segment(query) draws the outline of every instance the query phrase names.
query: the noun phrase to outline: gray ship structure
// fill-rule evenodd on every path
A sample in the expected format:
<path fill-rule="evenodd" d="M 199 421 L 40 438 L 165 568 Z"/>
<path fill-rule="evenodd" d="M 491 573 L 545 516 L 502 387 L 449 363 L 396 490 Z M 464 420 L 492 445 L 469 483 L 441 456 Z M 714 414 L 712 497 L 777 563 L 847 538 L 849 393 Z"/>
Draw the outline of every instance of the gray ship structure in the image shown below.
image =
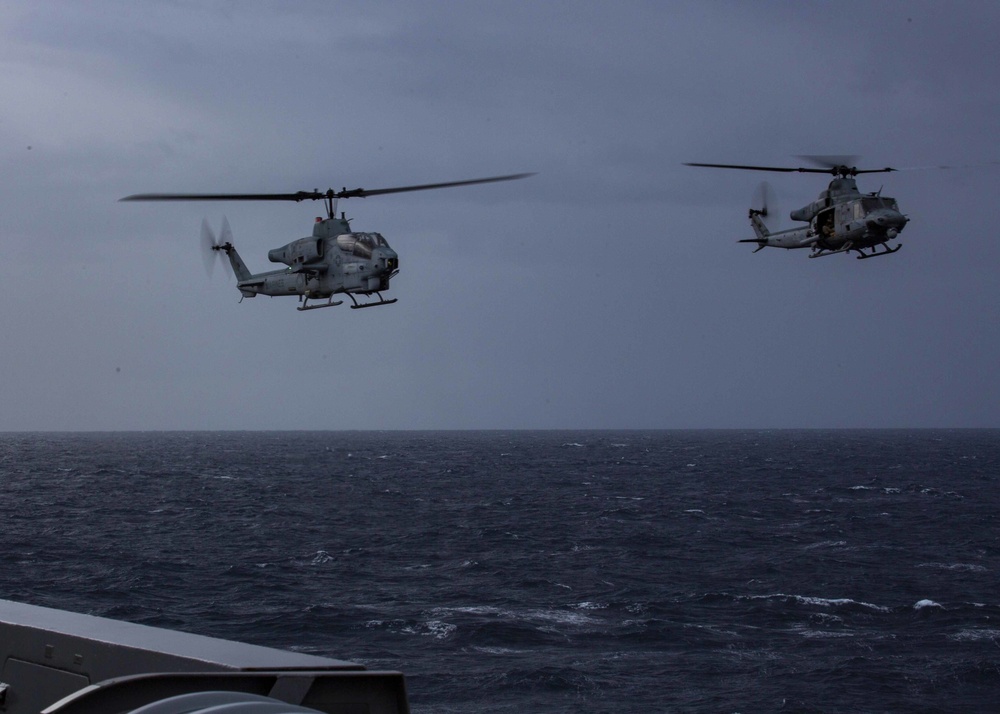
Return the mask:
<path fill-rule="evenodd" d="M 4 714 L 329 714 L 409 714 L 403 674 L 389 671 L 368 671 L 360 664 L 8 601 L 0 600 L 0 712 Z"/>

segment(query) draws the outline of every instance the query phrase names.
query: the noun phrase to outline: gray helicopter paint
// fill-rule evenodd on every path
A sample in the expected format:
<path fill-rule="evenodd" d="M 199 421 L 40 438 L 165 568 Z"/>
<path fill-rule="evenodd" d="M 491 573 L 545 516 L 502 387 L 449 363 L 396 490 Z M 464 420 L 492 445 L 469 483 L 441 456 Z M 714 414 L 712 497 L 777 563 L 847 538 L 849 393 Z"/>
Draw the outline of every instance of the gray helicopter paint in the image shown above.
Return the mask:
<path fill-rule="evenodd" d="M 379 233 L 345 233 L 331 236 L 329 230 L 317 223 L 319 237 L 303 238 L 268 252 L 272 262 L 284 262 L 289 269 L 252 274 L 238 280 L 237 287 L 244 296 L 252 297 L 258 294 L 270 296 L 298 295 L 307 298 L 330 298 L 333 294 L 351 292 L 365 295 L 388 290 L 391 278 L 398 271 L 399 257 Z M 225 249 L 235 273 L 243 262 L 235 247 Z M 335 229 L 340 228 L 344 222 L 334 219 L 330 221 Z"/>
<path fill-rule="evenodd" d="M 323 200 L 326 206 L 328 218 L 317 217 L 312 237 L 299 239 L 268 252 L 271 262 L 286 263 L 288 270 L 251 274 L 233 244 L 228 223 L 224 218 L 220 239 L 216 239 L 205 221 L 202 227 L 202 236 L 208 250 L 225 253 L 238 280 L 237 287 L 243 297 L 297 295 L 300 299 L 299 311 L 340 305 L 331 298 L 338 293 L 350 296 L 354 308 L 393 304 L 395 299 L 385 299 L 381 293 L 389 289 L 390 280 L 399 270 L 399 257 L 379 233 L 352 231 L 345 215 L 336 216 L 337 202 L 343 198 L 355 198 L 517 180 L 530 177 L 532 172 L 459 181 L 372 189 L 317 190 L 278 194 L 136 194 L 124 197 L 120 201 L 286 201 Z M 326 304 L 308 306 L 308 299 L 328 299 Z M 354 294 L 378 298 L 359 304 Z"/>
<path fill-rule="evenodd" d="M 739 241 L 757 244 L 756 252 L 768 246 L 790 249 L 811 248 L 810 258 L 855 251 L 860 259 L 895 253 L 902 245 L 893 247 L 888 244 L 898 237 L 908 220 L 899 210 L 895 199 L 881 196 L 881 192 L 862 195 L 853 177 L 859 174 L 897 171 L 890 167 L 879 169 L 858 169 L 847 164 L 853 157 L 801 157 L 809 159 L 823 168 L 753 166 L 747 165 L 688 163 L 688 166 L 773 172 L 830 173 L 834 176 L 817 200 L 789 214 L 791 220 L 809 223 L 807 227 L 772 233 L 762 218 L 768 214 L 767 202 L 759 209 L 751 207 L 749 217 L 756 238 Z"/>

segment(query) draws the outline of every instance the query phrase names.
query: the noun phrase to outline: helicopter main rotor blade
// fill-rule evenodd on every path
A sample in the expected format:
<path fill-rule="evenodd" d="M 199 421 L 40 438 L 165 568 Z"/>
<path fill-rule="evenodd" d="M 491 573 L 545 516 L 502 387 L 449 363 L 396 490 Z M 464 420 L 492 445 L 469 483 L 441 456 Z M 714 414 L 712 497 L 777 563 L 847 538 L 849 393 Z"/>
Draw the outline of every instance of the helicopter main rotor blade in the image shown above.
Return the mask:
<path fill-rule="evenodd" d="M 535 175 L 533 172 L 451 182 L 373 189 L 343 189 L 339 191 L 328 190 L 323 193 L 317 190 L 292 193 L 213 194 L 175 194 L 171 193 L 135 194 L 119 199 L 121 201 L 282 201 L 324 200 L 357 197 L 361 197 L 471 185 L 522 179 Z"/>
<path fill-rule="evenodd" d="M 325 198 L 325 195 L 315 192 L 298 192 L 293 194 L 176 194 L 170 193 L 136 194 L 120 198 L 119 202 L 132 201 L 228 201 L 232 200 L 277 201 L 298 201 L 313 199 Z"/>
<path fill-rule="evenodd" d="M 868 173 L 893 172 L 899 170 L 889 167 L 874 169 L 859 169 L 842 165 L 834 165 L 827 168 L 795 167 L 782 167 L 699 163 L 684 163 L 688 166 L 746 170 L 778 172 L 818 173 L 823 174 L 845 174 L 854 175 Z"/>
<path fill-rule="evenodd" d="M 365 197 L 379 195 L 462 186 L 523 179 L 535 175 L 533 172 L 451 182 L 396 187 L 366 190 L 362 188 L 353 189 L 349 190 L 345 189 L 335 194 L 333 198 Z"/>
<path fill-rule="evenodd" d="M 794 168 L 790 167 L 775 167 L 765 166 L 743 165 L 717 164 L 711 163 L 683 163 L 687 166 L 716 168 L 778 172 L 793 172 L 816 173 L 830 173 L 830 169 L 810 168 L 798 167 Z"/>

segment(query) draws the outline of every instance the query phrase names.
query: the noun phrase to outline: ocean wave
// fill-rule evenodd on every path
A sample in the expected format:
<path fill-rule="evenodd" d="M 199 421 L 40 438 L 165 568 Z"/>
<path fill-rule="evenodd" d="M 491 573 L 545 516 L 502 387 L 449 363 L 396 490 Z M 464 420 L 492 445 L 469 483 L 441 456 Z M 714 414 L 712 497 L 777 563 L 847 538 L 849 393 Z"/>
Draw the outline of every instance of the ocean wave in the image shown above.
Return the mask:
<path fill-rule="evenodd" d="M 948 635 L 948 638 L 956 641 L 977 642 L 988 641 L 996 643 L 1000 640 L 1000 629 L 990 628 L 984 628 L 980 629 L 973 628 L 969 629 L 964 629 L 956 633 Z"/>
<path fill-rule="evenodd" d="M 847 545 L 847 542 L 842 540 L 838 540 L 836 541 L 822 541 L 803 546 L 803 550 L 811 550 L 819 548 L 828 548 L 843 547 Z"/>
<path fill-rule="evenodd" d="M 795 595 L 778 593 L 778 594 L 743 596 L 746 600 L 780 600 L 796 602 L 802 604 L 822 607 L 826 608 L 859 607 L 879 612 L 890 612 L 891 608 L 848 598 L 827 598 L 811 596 Z"/>
<path fill-rule="evenodd" d="M 921 563 L 914 567 L 919 568 L 932 568 L 955 571 L 982 572 L 987 572 L 987 568 L 981 565 L 976 564 L 956 563 Z"/>
<path fill-rule="evenodd" d="M 599 604 L 589 603 L 570 606 L 576 609 L 570 610 L 555 608 L 539 608 L 529 609 L 487 606 L 445 607 L 434 608 L 429 612 L 436 617 L 445 617 L 457 615 L 475 615 L 512 623 L 553 623 L 579 626 L 590 625 L 602 622 L 602 620 L 584 614 L 579 610 L 597 610 L 606 607 Z"/>

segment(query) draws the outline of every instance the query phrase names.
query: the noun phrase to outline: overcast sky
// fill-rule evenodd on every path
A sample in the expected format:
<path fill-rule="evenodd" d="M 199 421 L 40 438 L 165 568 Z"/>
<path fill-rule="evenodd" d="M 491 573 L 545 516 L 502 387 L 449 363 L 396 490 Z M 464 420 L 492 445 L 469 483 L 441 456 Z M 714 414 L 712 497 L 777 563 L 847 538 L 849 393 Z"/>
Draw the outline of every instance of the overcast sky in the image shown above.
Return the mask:
<path fill-rule="evenodd" d="M 4 247 L 0 288 L 0 430 L 935 427 L 1000 427 L 1000 176 L 998 136 L 1000 4 L 981 2 L 410 2 L 56 2 L 25 0 L 0 4 L 0 243 Z M 322 204 L 118 203 L 120 197 L 137 192 L 273 192 L 431 183 L 529 171 L 539 174 L 524 181 L 341 201 L 355 229 L 381 232 L 401 256 L 388 307 L 297 312 L 295 298 L 258 297 L 241 302 L 233 280 L 219 269 L 209 281 L 199 253 L 200 221 L 230 220 L 238 249 L 252 270 L 271 270 L 266 251 L 308 234 Z M 752 250 L 746 212 L 758 182 L 770 180 L 784 214 L 815 199 L 828 180 L 822 175 L 761 174 L 683 167 L 682 162 L 800 165 L 803 154 L 857 155 L 863 166 L 971 166 L 858 177 L 861 189 L 896 197 L 910 220 L 894 256 L 864 261 L 842 255 L 810 261 L 808 251 Z"/>

